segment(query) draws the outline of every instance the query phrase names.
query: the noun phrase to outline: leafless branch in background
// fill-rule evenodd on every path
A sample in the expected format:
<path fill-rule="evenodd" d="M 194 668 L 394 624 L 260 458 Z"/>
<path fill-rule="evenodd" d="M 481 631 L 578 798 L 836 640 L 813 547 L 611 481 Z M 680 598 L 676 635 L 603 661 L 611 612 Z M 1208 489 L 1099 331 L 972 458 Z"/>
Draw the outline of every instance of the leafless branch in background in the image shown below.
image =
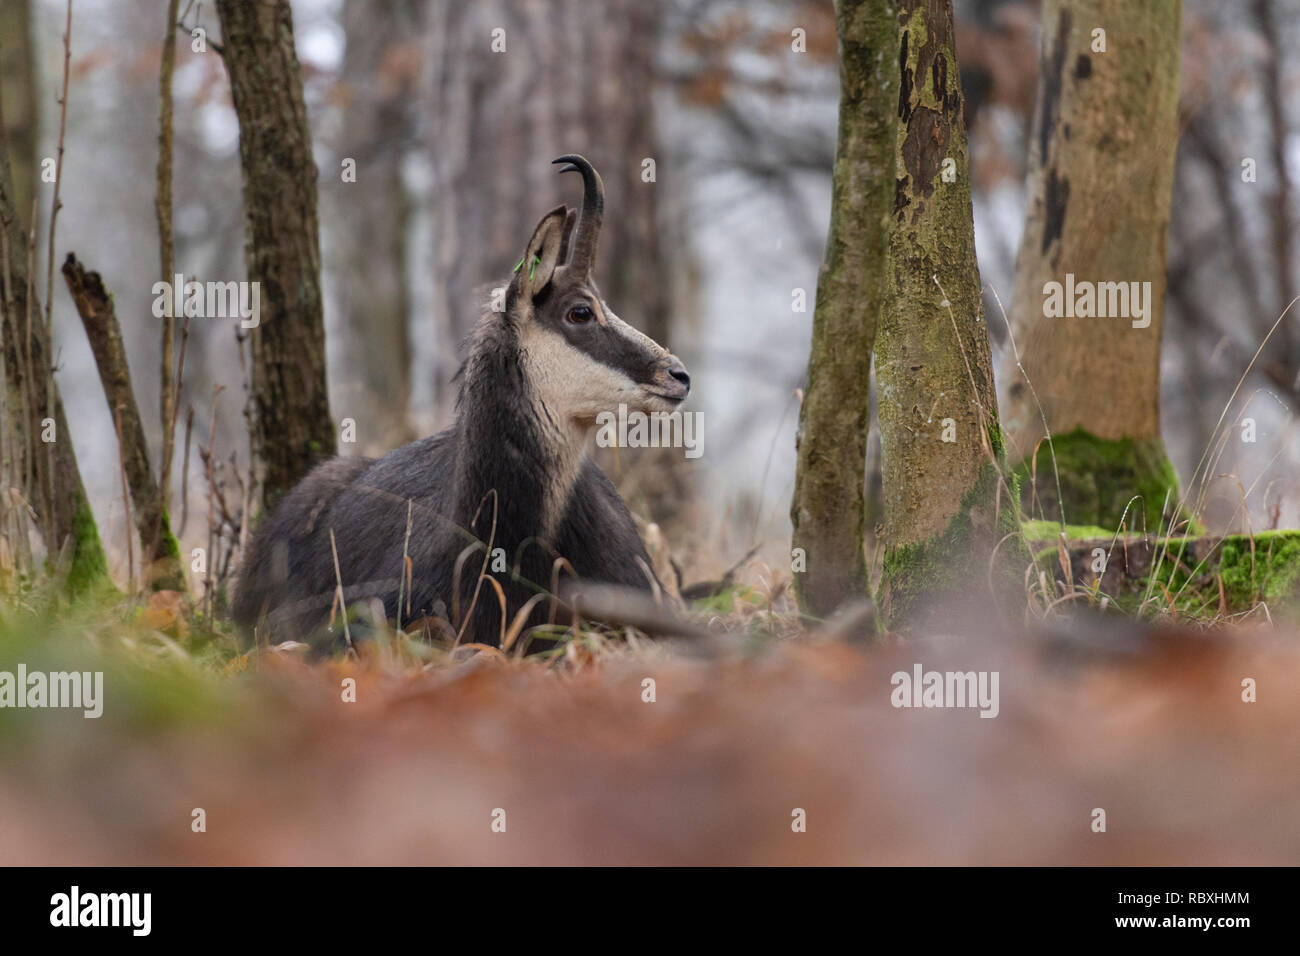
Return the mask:
<path fill-rule="evenodd" d="M 155 203 L 159 235 L 161 280 L 167 284 L 175 281 L 174 245 L 172 219 L 173 105 L 172 85 L 176 58 L 175 25 L 178 20 L 179 0 L 169 0 L 161 54 L 158 154 Z M 170 511 L 170 487 L 174 445 L 176 408 L 179 401 L 179 385 L 173 367 L 175 328 L 176 318 L 169 307 L 163 314 L 160 372 L 160 420 L 162 432 L 159 478 L 160 509 L 150 538 L 144 545 L 156 551 L 156 542 L 163 534 L 162 524 Z"/>
<path fill-rule="evenodd" d="M 69 85 L 71 50 L 72 0 L 68 0 L 66 10 L 66 21 L 63 36 L 63 47 L 64 51 L 61 94 L 58 100 L 60 107 L 59 132 L 56 153 L 55 176 L 47 241 L 47 278 L 45 296 L 45 339 L 51 345 L 50 360 L 47 368 L 43 370 L 46 383 L 46 406 L 54 406 L 54 377 L 55 365 L 53 349 L 53 330 L 52 307 L 56 225 L 58 213 L 61 207 L 60 194 L 65 146 L 67 103 Z M 56 526 L 58 502 L 54 489 L 55 455 L 52 442 L 47 447 L 48 451 L 50 482 L 50 523 Z"/>

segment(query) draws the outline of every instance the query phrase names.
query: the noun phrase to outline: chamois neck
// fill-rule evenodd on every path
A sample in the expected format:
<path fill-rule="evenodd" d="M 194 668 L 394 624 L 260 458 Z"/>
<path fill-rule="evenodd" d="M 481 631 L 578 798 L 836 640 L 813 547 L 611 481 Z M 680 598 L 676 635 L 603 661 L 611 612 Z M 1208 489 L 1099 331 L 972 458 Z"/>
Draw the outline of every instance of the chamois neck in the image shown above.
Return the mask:
<path fill-rule="evenodd" d="M 528 538 L 552 539 L 563 517 L 585 457 L 586 432 L 556 417 L 532 387 L 523 364 L 517 336 L 506 330 L 496 330 L 490 341 L 476 340 L 464 369 L 458 406 L 456 494 L 459 523 L 486 542 L 494 521 L 492 491 L 496 492 L 496 532 L 493 545 L 507 548 L 508 553 Z"/>

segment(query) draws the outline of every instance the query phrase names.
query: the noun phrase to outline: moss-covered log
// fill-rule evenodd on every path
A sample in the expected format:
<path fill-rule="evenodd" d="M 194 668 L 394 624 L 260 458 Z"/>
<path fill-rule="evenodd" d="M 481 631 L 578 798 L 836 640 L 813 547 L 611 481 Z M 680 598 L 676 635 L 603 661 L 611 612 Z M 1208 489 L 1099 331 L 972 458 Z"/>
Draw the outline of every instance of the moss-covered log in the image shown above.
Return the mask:
<path fill-rule="evenodd" d="M 836 19 L 840 43 L 841 94 L 837 151 L 833 178 L 831 222 L 817 288 L 810 361 L 797 438 L 797 474 L 791 510 L 794 550 L 802 550 L 803 568 L 796 562 L 795 587 L 802 612 L 824 618 L 848 600 L 868 598 L 868 583 L 864 553 L 866 450 L 869 424 L 869 376 L 889 234 L 889 210 L 894 184 L 896 73 L 893 57 L 898 39 L 898 3 L 875 0 L 837 0 Z"/>
<path fill-rule="evenodd" d="M 1171 611 L 1186 617 L 1209 619 L 1251 612 L 1264 605 L 1273 619 L 1300 620 L 1300 530 L 1281 530 L 1213 537 L 1114 536 L 1102 528 L 1067 526 L 1063 544 L 1073 586 L 1094 592 L 1098 601 L 1104 596 L 1109 606 L 1128 613 Z M 1037 564 L 1056 581 L 1066 580 L 1057 541 L 1061 526 L 1051 522 L 1026 522 L 1025 533 L 1035 547 Z"/>
<path fill-rule="evenodd" d="M 1011 312 L 1023 370 L 1010 381 L 1004 411 L 1011 460 L 1019 465 L 1038 452 L 1038 482 L 1024 484 L 1025 504 L 1038 517 L 1116 528 L 1131 497 L 1141 495 L 1137 517 L 1130 511 L 1128 527 L 1157 529 L 1165 490 L 1176 503 L 1178 484 L 1160 438 L 1159 365 L 1165 294 L 1166 243 L 1178 131 L 1181 0 L 1046 0 L 1043 8 L 1042 49 L 1036 110 L 1031 138 L 1028 215 L 1018 258 Z M 1038 443 L 1049 430 L 1055 439 L 1063 502 L 1057 500 L 1048 451 Z"/>

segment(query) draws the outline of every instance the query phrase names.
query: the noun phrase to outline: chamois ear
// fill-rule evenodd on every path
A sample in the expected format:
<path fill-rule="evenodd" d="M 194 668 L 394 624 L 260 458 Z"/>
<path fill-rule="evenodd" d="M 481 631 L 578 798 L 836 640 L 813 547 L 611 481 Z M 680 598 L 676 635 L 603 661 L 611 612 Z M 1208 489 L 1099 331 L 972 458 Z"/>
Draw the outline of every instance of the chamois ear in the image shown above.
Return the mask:
<path fill-rule="evenodd" d="M 566 207 L 561 205 L 548 213 L 540 220 L 525 250 L 523 258 L 516 269 L 512 284 L 516 293 L 525 297 L 529 303 L 550 281 L 559 263 L 566 216 Z"/>
<path fill-rule="evenodd" d="M 571 208 L 567 210 L 564 222 L 559 258 L 560 264 L 566 264 L 569 259 L 572 235 L 577 219 L 577 208 Z"/>

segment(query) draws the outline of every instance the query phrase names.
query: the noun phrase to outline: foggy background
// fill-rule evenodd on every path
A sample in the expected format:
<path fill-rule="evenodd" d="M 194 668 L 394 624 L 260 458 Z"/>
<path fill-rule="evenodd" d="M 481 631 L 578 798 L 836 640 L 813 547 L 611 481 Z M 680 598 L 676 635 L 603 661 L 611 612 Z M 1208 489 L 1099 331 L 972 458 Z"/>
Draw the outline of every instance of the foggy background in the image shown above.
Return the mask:
<path fill-rule="evenodd" d="M 597 276 L 611 308 L 679 354 L 692 374 L 693 390 L 685 409 L 704 413 L 704 454 L 699 460 L 631 450 L 609 466 L 637 512 L 663 524 L 690 577 L 717 573 L 760 542 L 771 559 L 787 554 L 798 392 L 805 373 L 817 276 L 828 219 L 838 91 L 831 2 L 496 0 L 468 3 L 355 0 L 294 0 L 293 13 L 317 165 L 332 416 L 357 420 L 357 442 L 342 453 L 375 455 L 450 423 L 460 340 L 477 316 L 483 290 L 503 283 L 542 213 L 581 194 L 577 177 L 556 175 L 552 157 L 580 151 L 600 169 L 608 194 Z M 1298 2 L 1223 3 L 1189 0 L 1184 5 L 1182 117 L 1170 243 L 1162 402 L 1164 436 L 1181 478 L 1190 476 L 1243 369 L 1297 286 L 1294 183 L 1300 172 L 1294 101 Z M 157 468 L 159 323 L 150 312 L 159 261 L 154 201 L 158 127 L 158 70 L 166 4 L 159 0 L 76 0 L 57 258 L 72 250 L 113 291 Z M 994 291 L 1008 305 L 1024 207 L 1024 176 L 1038 56 L 1037 2 L 957 0 L 978 255 L 1000 389 L 1007 385 L 1010 350 Z M 237 124 L 219 55 L 193 52 L 180 34 L 174 85 L 176 264 L 189 278 L 226 281 L 245 277 Z M 195 410 L 191 458 L 176 465 L 173 529 L 179 527 L 180 470 L 189 472 L 183 551 L 202 543 L 206 502 L 197 446 L 206 444 L 214 384 L 226 385 L 216 409 L 216 456 L 248 465 L 235 319 L 191 321 L 177 439 L 181 456 L 187 406 Z M 114 429 L 82 329 L 61 277 L 56 276 L 54 312 L 60 384 L 81 466 L 115 573 L 123 574 L 125 526 Z M 1282 350 L 1269 348 L 1239 397 L 1259 423 L 1258 445 L 1231 442 L 1221 470 L 1258 483 L 1250 501 L 1253 529 L 1298 524 L 1293 414 L 1300 388 Z M 30 5 L 38 85 L 40 157 L 55 155 L 64 0 L 3 0 Z M 1234 478 L 1219 481 L 1205 517 L 1212 531 L 1246 530 L 1225 523 L 1240 499 Z M 50 185 L 36 184 L 41 202 L 36 277 L 43 295 Z M 221 42 L 215 9 L 203 3 L 186 20 Z M 341 182 L 340 163 L 356 160 L 357 182 Z M 1245 157 L 1257 163 L 1257 182 L 1241 181 Z M 490 49 L 495 28 L 505 29 L 506 53 Z M 806 31 L 806 52 L 791 49 L 794 29 Z M 654 160 L 655 182 L 642 181 L 645 159 Z M 806 312 L 793 309 L 798 288 L 806 294 Z"/>

